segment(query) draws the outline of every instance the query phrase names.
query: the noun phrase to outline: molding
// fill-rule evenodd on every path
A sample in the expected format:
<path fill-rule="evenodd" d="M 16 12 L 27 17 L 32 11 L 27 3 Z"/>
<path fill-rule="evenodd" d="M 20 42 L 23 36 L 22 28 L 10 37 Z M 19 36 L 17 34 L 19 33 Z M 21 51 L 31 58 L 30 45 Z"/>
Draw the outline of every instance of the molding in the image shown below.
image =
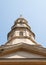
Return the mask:
<path fill-rule="evenodd" d="M 27 36 L 18 36 L 14 37 L 7 41 L 9 42 L 5 43 L 6 44 L 11 42 L 12 40 L 17 39 L 28 39 L 32 41 L 35 45 L 40 45 L 38 44 L 31 38 Z"/>
<path fill-rule="evenodd" d="M 12 47 L 8 46 L 5 48 L 4 46 L 4 50 L 1 54 L 0 52 L 0 57 L 6 55 L 19 51 L 25 51 L 31 53 L 40 55 L 46 58 L 46 54 L 44 50 L 43 52 L 44 49 L 43 48 L 39 49 L 38 46 L 32 45 L 32 46 L 24 43 L 20 44 L 22 43 L 18 44 L 20 43 L 17 44 L 13 46 Z"/>
<path fill-rule="evenodd" d="M 20 61 L 16 62 L 18 61 L 14 62 L 15 61 L 11 62 L 13 61 L 8 62 L 4 61 L 6 62 L 0 62 L 0 65 L 46 65 L 46 60 L 45 62 L 43 61 L 44 62 L 40 61 L 42 62 L 38 61 L 34 62 L 35 61 L 26 62 L 28 61 L 24 62 L 25 61 L 19 62 Z"/>

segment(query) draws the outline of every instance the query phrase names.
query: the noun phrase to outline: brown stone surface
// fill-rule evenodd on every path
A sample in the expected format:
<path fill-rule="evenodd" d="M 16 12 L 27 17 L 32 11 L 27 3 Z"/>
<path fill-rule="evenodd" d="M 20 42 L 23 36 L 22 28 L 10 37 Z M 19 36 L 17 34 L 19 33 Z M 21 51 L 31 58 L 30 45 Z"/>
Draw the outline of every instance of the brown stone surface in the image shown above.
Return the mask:
<path fill-rule="evenodd" d="M 46 62 L 0 62 L 0 65 L 46 65 Z"/>

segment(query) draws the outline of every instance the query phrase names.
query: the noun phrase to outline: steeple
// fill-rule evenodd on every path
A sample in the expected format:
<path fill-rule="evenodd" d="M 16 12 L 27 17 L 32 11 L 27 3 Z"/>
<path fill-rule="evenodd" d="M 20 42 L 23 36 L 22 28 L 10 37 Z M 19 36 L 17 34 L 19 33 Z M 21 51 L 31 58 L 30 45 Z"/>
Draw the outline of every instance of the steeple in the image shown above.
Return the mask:
<path fill-rule="evenodd" d="M 7 38 L 8 38 L 8 41 L 12 40 L 13 42 L 12 44 L 16 44 L 16 43 L 28 43 L 28 44 L 35 45 L 36 44 L 34 40 L 35 40 L 35 34 L 31 30 L 30 26 L 28 24 L 27 20 L 25 18 L 22 17 L 22 15 L 20 15 L 20 17 L 14 22 L 14 25 L 11 27 L 11 31 L 8 33 L 8 37 Z M 13 41 L 13 40 L 15 40 Z M 14 42 L 15 41 L 15 42 Z"/>
<path fill-rule="evenodd" d="M 27 65 L 25 64 L 29 65 L 27 64 L 32 65 L 46 65 L 46 48 L 44 48 L 40 45 L 35 42 L 35 35 L 31 30 L 30 26 L 28 24 L 27 20 L 21 17 L 19 17 L 14 23 L 14 24 L 11 29 L 11 30 L 8 34 L 8 40 L 5 44 L 5 45 L 0 46 L 0 65 L 7 65 L 5 64 L 10 65 L 20 65 L 18 64 L 23 65 Z"/>

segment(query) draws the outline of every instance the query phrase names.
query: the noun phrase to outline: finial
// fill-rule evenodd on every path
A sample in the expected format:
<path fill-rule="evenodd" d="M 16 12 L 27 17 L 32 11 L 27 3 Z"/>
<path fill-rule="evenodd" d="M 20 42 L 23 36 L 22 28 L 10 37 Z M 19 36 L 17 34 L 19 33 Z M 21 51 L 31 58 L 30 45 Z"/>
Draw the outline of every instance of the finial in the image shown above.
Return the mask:
<path fill-rule="evenodd" d="M 22 15 L 20 15 L 20 18 L 22 18 Z"/>

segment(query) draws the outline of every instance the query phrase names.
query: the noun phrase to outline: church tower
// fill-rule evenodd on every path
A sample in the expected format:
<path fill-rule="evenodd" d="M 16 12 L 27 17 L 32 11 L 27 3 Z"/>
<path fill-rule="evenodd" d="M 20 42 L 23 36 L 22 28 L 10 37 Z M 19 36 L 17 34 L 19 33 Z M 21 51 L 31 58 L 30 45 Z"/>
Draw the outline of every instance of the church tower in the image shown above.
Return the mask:
<path fill-rule="evenodd" d="M 25 19 L 21 16 L 14 22 L 14 24 L 11 28 L 11 30 L 8 34 L 7 36 L 8 42 L 6 45 L 11 45 L 15 44 L 24 43 L 32 45 L 38 45 L 35 41 L 35 35 L 32 31 L 29 25 L 28 24 L 27 20 Z"/>
<path fill-rule="evenodd" d="M 21 16 L 16 20 L 15 20 L 14 24 L 11 28 L 11 30 L 8 34 L 7 37 L 7 42 L 3 45 L 0 46 L 0 65 L 46 65 L 46 48 L 44 48 L 35 41 L 35 35 L 32 31 L 29 25 L 28 24 L 27 20 Z"/>

